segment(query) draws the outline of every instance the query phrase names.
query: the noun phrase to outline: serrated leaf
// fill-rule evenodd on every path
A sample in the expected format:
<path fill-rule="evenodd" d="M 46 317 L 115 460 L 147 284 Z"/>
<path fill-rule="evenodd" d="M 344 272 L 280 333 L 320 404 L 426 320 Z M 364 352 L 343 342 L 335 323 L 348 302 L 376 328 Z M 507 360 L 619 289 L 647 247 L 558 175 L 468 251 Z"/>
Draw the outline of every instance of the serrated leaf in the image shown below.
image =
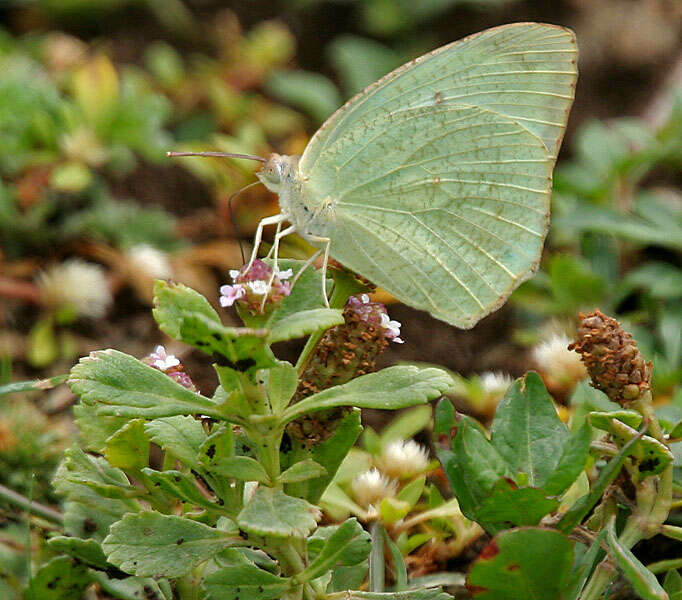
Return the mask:
<path fill-rule="evenodd" d="M 220 502 L 214 502 L 205 497 L 197 487 L 194 478 L 187 475 L 179 471 L 172 470 L 168 470 L 160 472 L 146 467 L 142 471 L 154 486 L 159 488 L 167 494 L 179 500 L 218 512 L 223 513 L 228 512 L 222 508 Z"/>
<path fill-rule="evenodd" d="M 204 586 L 211 600 L 270 600 L 283 597 L 283 595 L 291 586 L 290 580 L 280 577 L 260 568 L 250 561 L 240 552 L 234 549 L 228 549 L 221 554 L 221 564 L 228 565 L 208 575 L 204 582 Z"/>
<path fill-rule="evenodd" d="M 508 464 L 514 474 L 521 472 L 527 476 L 528 486 L 541 487 L 554 472 L 569 434 L 567 428 L 559 419 L 551 399 L 538 373 L 530 372 L 513 383 L 498 406 L 491 429 L 491 442 Z"/>
<path fill-rule="evenodd" d="M 288 422 L 300 416 L 311 412 L 339 406 L 352 406 L 360 408 L 372 408 L 393 410 L 427 402 L 438 397 L 450 387 L 452 381 L 449 375 L 440 369 L 432 368 L 420 368 L 413 366 L 392 366 L 375 373 L 359 377 L 345 384 L 333 387 L 308 397 L 288 408 L 283 415 L 283 421 Z"/>
<path fill-rule="evenodd" d="M 263 483 L 269 483 L 269 478 L 267 473 L 261 464 L 253 458 L 245 456 L 231 456 L 219 460 L 212 464 L 211 469 L 214 473 L 225 477 L 229 477 L 245 481 L 257 481 Z"/>
<path fill-rule="evenodd" d="M 186 518 L 149 511 L 134 514 L 130 513 L 112 526 L 102 545 L 108 561 L 127 573 L 139 576 L 152 576 L 181 577 L 189 573 L 195 565 L 205 561 L 230 544 L 236 542 L 234 538 L 219 530 Z"/>
<path fill-rule="evenodd" d="M 542 489 L 549 495 L 560 495 L 570 487 L 584 469 L 589 456 L 589 452 L 591 439 L 591 429 L 587 423 L 583 423 L 581 427 L 572 433 L 566 442 L 561 455 L 553 473 L 551 473 L 545 482 Z"/>
<path fill-rule="evenodd" d="M 277 414 L 286 407 L 296 391 L 298 384 L 298 375 L 294 366 L 287 362 L 283 361 L 279 361 L 276 366 L 271 368 L 266 371 L 267 377 L 267 392 L 269 401 L 273 412 Z"/>
<path fill-rule="evenodd" d="M 111 466 L 126 470 L 138 470 L 148 466 L 150 444 L 145 431 L 145 421 L 141 419 L 134 419 L 127 423 L 105 441 L 104 455 Z"/>
<path fill-rule="evenodd" d="M 207 438 L 200 421 L 190 416 L 175 416 L 173 417 L 160 418 L 149 422 L 145 425 L 145 430 L 151 441 L 161 447 L 164 451 L 169 452 L 188 467 L 195 469 L 202 468 L 198 456 L 201 447 Z"/>
<path fill-rule="evenodd" d="M 481 503 L 476 512 L 476 521 L 485 522 L 500 523 L 507 527 L 512 526 L 525 526 L 538 524 L 543 517 L 557 509 L 560 501 L 547 497 L 543 490 L 535 488 L 517 488 L 505 480 L 501 480 L 490 494 Z"/>
<path fill-rule="evenodd" d="M 48 546 L 54 551 L 58 553 L 66 554 L 80 561 L 101 569 L 105 569 L 109 566 L 100 544 L 93 539 L 82 539 L 73 537 L 61 536 L 56 536 L 47 541 Z"/>
<path fill-rule="evenodd" d="M 321 550 L 310 564 L 298 577 L 308 581 L 323 575 L 338 565 L 347 566 L 355 565 L 363 561 L 368 557 L 371 546 L 370 536 L 362 527 L 355 518 L 351 518 L 338 527 L 326 540 Z"/>
<path fill-rule="evenodd" d="M 80 432 L 79 438 L 84 449 L 102 454 L 106 445 L 106 440 L 114 434 L 130 420 L 125 417 L 119 417 L 96 415 L 96 405 L 82 403 L 78 403 L 73 408 L 73 414 L 75 418 L 75 422 Z"/>
<path fill-rule="evenodd" d="M 146 365 L 135 358 L 124 353 L 110 349 L 103 351 L 97 351 L 82 359 L 72 368 L 68 383 L 74 393 L 80 396 L 83 402 L 96 405 L 96 415 L 156 418 L 185 414 L 204 414 L 212 416 L 220 416 L 215 404 L 199 394 L 191 391 L 176 382 L 162 372 Z"/>
<path fill-rule="evenodd" d="M 326 470 L 323 466 L 311 459 L 305 459 L 296 463 L 291 467 L 287 469 L 279 476 L 278 480 L 282 483 L 295 483 L 321 477 L 327 474 Z"/>
<path fill-rule="evenodd" d="M 607 539 L 609 547 L 614 557 L 619 568 L 630 583 L 638 596 L 644 600 L 668 600 L 668 595 L 658 582 L 655 575 L 644 566 L 634 555 L 631 551 L 620 543 L 615 534 L 615 527 L 612 519 L 607 528 Z"/>
<path fill-rule="evenodd" d="M 32 578 L 24 596 L 28 600 L 68 600 L 80 600 L 85 589 L 92 581 L 88 568 L 69 557 L 62 556 L 53 559 L 41 567 Z"/>
<path fill-rule="evenodd" d="M 267 339 L 268 343 L 272 343 L 294 339 L 339 325 L 344 323 L 342 310 L 335 309 L 319 308 L 315 309 L 302 311 L 295 313 L 277 321 L 272 327 Z"/>
<path fill-rule="evenodd" d="M 283 491 L 260 485 L 251 499 L 238 515 L 237 522 L 240 528 L 249 533 L 261 536 L 288 537 L 306 537 L 315 527 L 320 515 L 319 509 L 304 500 L 286 495 Z"/>
<path fill-rule="evenodd" d="M 560 600 L 570 573 L 573 557 L 572 542 L 563 534 L 554 530 L 529 527 L 509 530 L 500 533 L 484 548 L 479 557 L 473 564 L 467 578 L 467 588 L 476 600 L 527 600 L 531 598 L 546 600 Z"/>
<path fill-rule="evenodd" d="M 255 367 L 263 367 L 272 365 L 272 359 L 265 349 L 265 341 L 268 331 L 243 328 L 230 328 L 223 325 L 218 315 L 202 295 L 188 287 L 181 284 L 173 284 L 156 280 L 154 287 L 155 292 L 153 315 L 160 329 L 171 337 L 193 346 L 205 353 L 222 357 L 216 359 L 219 364 L 243 371 Z"/>

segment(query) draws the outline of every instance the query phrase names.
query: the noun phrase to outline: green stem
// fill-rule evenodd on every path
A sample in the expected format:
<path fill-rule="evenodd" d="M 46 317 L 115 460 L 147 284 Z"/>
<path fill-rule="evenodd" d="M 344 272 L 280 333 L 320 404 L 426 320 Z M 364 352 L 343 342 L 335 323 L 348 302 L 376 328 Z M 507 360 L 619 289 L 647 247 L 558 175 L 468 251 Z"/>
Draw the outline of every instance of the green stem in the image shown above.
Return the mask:
<path fill-rule="evenodd" d="M 3 500 L 26 511 L 56 524 L 63 525 L 63 521 L 62 514 L 55 510 L 31 500 L 20 494 L 0 484 L 0 500 Z"/>
<path fill-rule="evenodd" d="M 376 521 L 370 526 L 371 540 L 371 549 L 369 559 L 369 592 L 384 592 L 385 580 L 385 548 L 385 532 L 382 522 Z"/>
<path fill-rule="evenodd" d="M 580 600 L 600 600 L 605 589 L 616 576 L 616 568 L 605 558 L 596 568 L 580 596 Z"/>
<path fill-rule="evenodd" d="M 658 561 L 654 563 L 650 563 L 645 567 L 655 574 L 662 573 L 671 570 L 678 569 L 682 568 L 682 558 L 678 558 L 676 559 L 671 559 Z"/>

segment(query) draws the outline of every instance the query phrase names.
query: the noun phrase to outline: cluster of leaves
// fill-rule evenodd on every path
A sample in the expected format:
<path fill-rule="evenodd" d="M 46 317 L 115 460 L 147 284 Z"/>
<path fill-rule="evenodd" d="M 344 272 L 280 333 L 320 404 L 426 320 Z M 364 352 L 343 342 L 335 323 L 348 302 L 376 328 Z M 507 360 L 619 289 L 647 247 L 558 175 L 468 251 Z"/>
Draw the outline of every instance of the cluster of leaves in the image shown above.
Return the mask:
<path fill-rule="evenodd" d="M 33 577 L 28 588 L 35 600 L 54 597 L 55 589 L 75 597 L 94 582 L 113 597 L 130 598 L 141 589 L 148 597 L 171 598 L 174 591 L 182 597 L 237 598 L 245 594 L 254 600 L 287 597 L 333 597 L 351 581 L 362 582 L 367 572 L 371 538 L 354 518 L 336 526 L 318 527 L 318 500 L 361 431 L 359 408 L 403 409 L 436 398 L 452 383 L 448 375 L 438 369 L 395 366 L 322 391 L 290 405 L 298 383 L 297 367 L 274 357 L 269 344 L 316 333 L 343 322 L 340 309 L 324 308 L 319 272 L 309 271 L 302 275 L 292 293 L 267 315 L 247 316 L 245 328 L 227 328 L 204 297 L 180 284 L 157 283 L 154 316 L 163 332 L 211 356 L 220 383 L 211 397 L 187 389 L 163 373 L 126 354 L 111 349 L 91 354 L 72 369 L 68 383 L 81 400 L 75 411 L 83 445 L 69 448 L 55 478 L 55 488 L 65 499 L 64 534 L 50 538 L 47 545 L 60 555 L 43 566 Z M 287 424 L 303 415 L 340 406 L 354 406 L 327 441 L 311 448 L 283 438 Z M 164 453 L 160 464 L 149 463 L 152 444 Z M 417 592 L 414 598 L 440 598 L 438 590 Z M 374 598 L 372 594 L 353 592 L 351 597 Z M 290 263 L 296 271 L 302 263 Z"/>

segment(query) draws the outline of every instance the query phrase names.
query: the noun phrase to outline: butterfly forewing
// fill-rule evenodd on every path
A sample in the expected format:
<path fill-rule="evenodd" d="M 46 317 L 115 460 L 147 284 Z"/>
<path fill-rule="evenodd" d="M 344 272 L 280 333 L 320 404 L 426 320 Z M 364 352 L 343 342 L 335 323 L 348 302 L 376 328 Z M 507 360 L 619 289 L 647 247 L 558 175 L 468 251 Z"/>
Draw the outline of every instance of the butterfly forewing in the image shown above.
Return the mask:
<path fill-rule="evenodd" d="M 576 76 L 574 34 L 552 25 L 518 24 L 488 30 L 435 51 L 394 71 L 362 92 L 333 115 L 314 136 L 301 159 L 300 172 L 305 181 L 304 192 L 312 206 L 329 201 L 334 209 L 328 225 L 332 256 L 413 307 L 429 311 L 433 316 L 461 327 L 469 327 L 498 307 L 518 284 L 532 274 L 537 266 L 547 229 L 552 170 L 572 99 Z"/>

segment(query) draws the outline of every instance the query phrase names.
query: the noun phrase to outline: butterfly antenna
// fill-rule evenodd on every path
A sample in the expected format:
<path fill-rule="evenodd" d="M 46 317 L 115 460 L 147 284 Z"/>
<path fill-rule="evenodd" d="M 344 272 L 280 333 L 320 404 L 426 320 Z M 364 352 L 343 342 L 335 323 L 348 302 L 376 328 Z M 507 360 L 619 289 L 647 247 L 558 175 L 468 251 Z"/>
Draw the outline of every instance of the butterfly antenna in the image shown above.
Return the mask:
<path fill-rule="evenodd" d="M 232 194 L 230 196 L 228 200 L 228 210 L 236 237 L 239 242 L 240 251 L 242 260 L 242 265 L 246 263 L 244 250 L 243 247 L 243 241 L 233 211 L 233 199 L 246 190 L 260 183 L 260 181 L 256 181 L 243 187 Z"/>
<path fill-rule="evenodd" d="M 233 153 L 207 151 L 205 152 L 167 152 L 167 157 L 185 157 L 189 156 L 210 157 L 220 157 L 235 158 L 259 161 L 263 163 L 267 162 L 267 159 L 253 155 Z"/>

